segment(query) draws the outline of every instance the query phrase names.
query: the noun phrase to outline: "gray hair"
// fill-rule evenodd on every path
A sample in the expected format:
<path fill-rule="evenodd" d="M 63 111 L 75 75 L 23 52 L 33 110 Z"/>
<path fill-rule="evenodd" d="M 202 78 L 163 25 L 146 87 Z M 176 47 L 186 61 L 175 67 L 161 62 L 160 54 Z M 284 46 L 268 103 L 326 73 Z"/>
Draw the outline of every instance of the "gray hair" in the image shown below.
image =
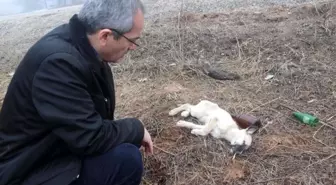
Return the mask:
<path fill-rule="evenodd" d="M 89 34 L 91 34 L 101 29 L 107 28 L 111 29 L 115 29 L 122 34 L 128 32 L 132 29 L 133 25 L 133 20 L 136 12 L 139 8 L 144 14 L 144 7 L 141 0 L 86 0 L 81 9 L 78 15 L 79 20 L 85 25 Z M 120 36 L 114 32 L 114 36 L 117 38 Z"/>

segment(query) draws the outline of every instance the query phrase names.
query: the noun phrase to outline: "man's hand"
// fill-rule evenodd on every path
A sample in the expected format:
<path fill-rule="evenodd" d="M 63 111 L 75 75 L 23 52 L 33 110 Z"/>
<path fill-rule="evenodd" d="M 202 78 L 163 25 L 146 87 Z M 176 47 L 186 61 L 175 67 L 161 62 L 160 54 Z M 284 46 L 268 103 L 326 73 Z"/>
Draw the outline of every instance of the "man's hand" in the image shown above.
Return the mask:
<path fill-rule="evenodd" d="M 141 145 L 145 148 L 145 152 L 148 154 L 153 154 L 153 143 L 150 135 L 146 128 L 145 128 L 143 140 L 142 139 Z"/>

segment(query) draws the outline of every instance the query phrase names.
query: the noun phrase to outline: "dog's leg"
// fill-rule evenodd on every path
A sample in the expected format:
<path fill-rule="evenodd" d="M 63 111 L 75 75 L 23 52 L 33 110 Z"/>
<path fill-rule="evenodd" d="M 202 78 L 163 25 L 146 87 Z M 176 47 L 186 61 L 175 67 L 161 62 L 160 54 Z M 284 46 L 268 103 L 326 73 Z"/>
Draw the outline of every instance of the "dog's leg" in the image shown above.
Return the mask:
<path fill-rule="evenodd" d="M 189 115 L 190 110 L 192 105 L 188 104 L 184 104 L 180 106 L 171 110 L 169 113 L 170 116 L 173 116 L 177 114 L 182 111 L 184 111 L 188 112 Z M 185 114 L 187 113 L 182 113 Z"/>
<path fill-rule="evenodd" d="M 180 127 L 183 127 L 193 129 L 201 129 L 205 127 L 204 125 L 198 125 L 188 121 L 181 120 L 177 122 L 176 125 Z"/>
<path fill-rule="evenodd" d="M 195 128 L 190 132 L 195 135 L 205 136 L 209 134 L 216 126 L 217 124 L 217 120 L 218 122 L 217 118 L 214 118 L 210 119 L 210 120 L 206 125 L 205 124 L 203 128 Z"/>

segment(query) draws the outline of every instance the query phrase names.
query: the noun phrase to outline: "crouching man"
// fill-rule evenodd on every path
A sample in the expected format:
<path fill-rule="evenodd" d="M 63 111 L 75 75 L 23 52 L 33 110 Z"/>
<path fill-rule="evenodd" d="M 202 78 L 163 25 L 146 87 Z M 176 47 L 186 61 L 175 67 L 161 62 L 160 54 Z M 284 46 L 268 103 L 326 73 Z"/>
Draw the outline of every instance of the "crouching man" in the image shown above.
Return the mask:
<path fill-rule="evenodd" d="M 140 0 L 87 0 L 78 14 L 74 15 L 68 22 L 52 30 L 44 36 L 31 47 L 20 63 L 13 77 L 6 94 L 0 115 L 0 185 L 102 185 L 123 184 L 131 185 L 140 184 L 143 171 L 142 157 L 139 149 L 142 145 L 149 154 L 153 153 L 153 146 L 151 137 L 141 122 L 135 118 L 114 119 L 115 99 L 113 76 L 108 63 L 118 63 L 128 51 L 135 50 L 138 46 L 136 42 L 141 35 L 144 24 L 144 9 Z"/>

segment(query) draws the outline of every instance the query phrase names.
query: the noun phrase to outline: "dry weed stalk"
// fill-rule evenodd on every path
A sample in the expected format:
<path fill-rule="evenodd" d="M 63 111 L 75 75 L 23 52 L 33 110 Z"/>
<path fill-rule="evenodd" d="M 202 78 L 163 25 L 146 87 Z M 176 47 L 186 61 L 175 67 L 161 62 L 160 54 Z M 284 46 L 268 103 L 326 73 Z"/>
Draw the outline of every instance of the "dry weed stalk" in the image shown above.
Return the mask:
<path fill-rule="evenodd" d="M 323 13 L 323 15 L 319 15 L 323 18 L 323 24 L 321 26 L 329 36 L 332 36 L 333 35 L 336 28 L 334 25 L 334 28 L 330 28 L 330 20 L 332 16 L 332 15 L 334 12 L 334 8 L 336 4 L 336 3 L 332 2 L 334 3 L 329 3 L 330 7 L 330 8 Z"/>
<path fill-rule="evenodd" d="M 179 13 L 178 14 L 178 24 L 177 29 L 178 29 L 179 45 L 179 55 L 182 62 L 185 61 L 184 52 L 183 50 L 184 46 L 184 42 L 183 38 L 184 34 L 181 33 L 182 28 L 181 21 L 181 17 L 183 17 L 184 13 L 184 0 L 181 0 L 181 4 Z"/>

